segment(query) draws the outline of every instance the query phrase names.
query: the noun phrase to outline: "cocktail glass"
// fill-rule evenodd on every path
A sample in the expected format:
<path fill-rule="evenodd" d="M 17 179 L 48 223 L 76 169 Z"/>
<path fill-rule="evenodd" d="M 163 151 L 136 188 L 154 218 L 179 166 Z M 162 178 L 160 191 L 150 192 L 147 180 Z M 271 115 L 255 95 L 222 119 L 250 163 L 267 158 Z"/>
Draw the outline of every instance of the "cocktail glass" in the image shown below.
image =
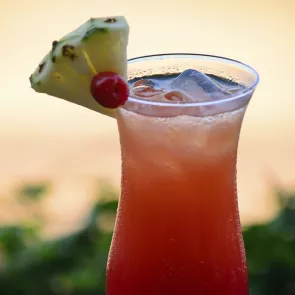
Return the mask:
<path fill-rule="evenodd" d="M 122 163 L 122 187 L 113 239 L 109 255 L 107 270 L 107 295 L 248 295 L 248 283 L 247 266 L 238 210 L 236 176 L 236 166 L 238 142 L 241 126 L 246 109 L 259 80 L 258 74 L 250 67 L 240 62 L 220 57 L 195 54 L 165 54 L 135 58 L 128 62 L 128 79 L 133 82 L 137 79 L 163 77 L 189 69 L 194 69 L 244 86 L 244 88 L 226 97 L 218 97 L 213 100 L 201 101 L 195 96 L 196 102 L 157 102 L 150 99 L 142 99 L 130 96 L 128 102 L 116 112 L 120 136 Z"/>

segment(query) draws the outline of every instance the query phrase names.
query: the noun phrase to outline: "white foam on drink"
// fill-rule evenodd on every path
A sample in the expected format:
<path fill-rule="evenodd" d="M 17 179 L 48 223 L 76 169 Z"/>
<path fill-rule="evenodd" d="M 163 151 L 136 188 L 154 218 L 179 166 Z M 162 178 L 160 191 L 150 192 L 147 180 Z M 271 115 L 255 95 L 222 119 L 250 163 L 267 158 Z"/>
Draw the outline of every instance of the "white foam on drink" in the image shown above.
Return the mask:
<path fill-rule="evenodd" d="M 237 147 L 238 137 L 244 113 L 246 108 L 244 107 L 234 111 L 218 114 L 213 116 L 199 117 L 186 115 L 182 115 L 169 117 L 148 116 L 124 109 L 118 110 L 118 121 L 121 135 L 125 133 L 135 142 L 147 151 L 155 150 L 158 154 L 160 149 L 164 151 L 164 155 L 170 153 L 176 154 L 177 153 L 182 154 L 186 153 L 190 158 L 192 153 L 197 154 L 207 155 L 213 158 L 229 151 L 230 150 L 234 151 Z"/>

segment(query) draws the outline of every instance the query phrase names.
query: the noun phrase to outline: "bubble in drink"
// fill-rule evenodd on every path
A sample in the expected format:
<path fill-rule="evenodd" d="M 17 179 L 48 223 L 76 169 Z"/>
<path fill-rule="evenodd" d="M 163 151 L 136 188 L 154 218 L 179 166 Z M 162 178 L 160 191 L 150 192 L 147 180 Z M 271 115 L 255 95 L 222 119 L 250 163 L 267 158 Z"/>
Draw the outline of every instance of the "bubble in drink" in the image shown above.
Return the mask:
<path fill-rule="evenodd" d="M 226 87 L 219 83 L 209 76 L 201 72 L 192 69 L 188 69 L 181 73 L 171 84 L 171 88 L 174 90 L 178 90 L 184 92 L 194 99 L 194 101 L 200 102 L 204 101 L 210 101 L 225 98 L 242 89 L 243 88 L 235 86 L 233 87 Z"/>

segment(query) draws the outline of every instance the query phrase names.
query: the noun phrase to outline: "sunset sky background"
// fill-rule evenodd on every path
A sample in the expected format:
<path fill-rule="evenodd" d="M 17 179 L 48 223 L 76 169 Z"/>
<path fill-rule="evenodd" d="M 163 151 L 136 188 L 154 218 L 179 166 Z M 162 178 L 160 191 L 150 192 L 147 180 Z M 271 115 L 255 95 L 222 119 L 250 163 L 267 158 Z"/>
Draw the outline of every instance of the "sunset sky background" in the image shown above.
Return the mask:
<path fill-rule="evenodd" d="M 260 73 L 261 80 L 247 111 L 241 133 L 238 158 L 238 185 L 240 208 L 243 224 L 268 218 L 274 214 L 276 208 L 271 196 L 271 186 L 278 183 L 290 188 L 295 187 L 295 97 L 293 93 L 295 84 L 295 2 L 291 0 L 255 0 L 241 1 L 227 0 L 219 1 L 183 0 L 178 2 L 153 0 L 148 1 L 122 0 L 105 1 L 83 0 L 18 1 L 14 0 L 0 0 L 0 32 L 2 40 L 0 60 L 2 68 L 0 83 L 1 90 L 0 111 L 0 223 L 8 223 L 22 218 L 17 205 L 11 197 L 21 183 L 49 180 L 53 182 L 52 195 L 47 201 L 46 213 L 52 219 L 47 227 L 48 235 L 60 234 L 70 229 L 79 222 L 90 205 L 97 179 L 106 179 L 118 186 L 120 182 L 120 150 L 117 128 L 114 120 L 55 98 L 36 93 L 30 88 L 29 77 L 41 59 L 50 49 L 52 41 L 61 37 L 74 29 L 91 17 L 124 15 L 130 24 L 130 35 L 128 51 L 128 58 L 154 53 L 185 52 L 203 53 L 224 56 L 248 63 Z"/>

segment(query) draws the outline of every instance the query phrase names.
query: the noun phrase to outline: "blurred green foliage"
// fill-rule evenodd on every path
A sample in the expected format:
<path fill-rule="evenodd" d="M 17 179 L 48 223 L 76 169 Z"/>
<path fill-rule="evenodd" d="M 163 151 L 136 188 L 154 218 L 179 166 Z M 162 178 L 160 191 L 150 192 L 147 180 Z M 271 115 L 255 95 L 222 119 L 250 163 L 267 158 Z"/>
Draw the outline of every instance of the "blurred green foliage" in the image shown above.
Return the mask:
<path fill-rule="evenodd" d="M 0 294 L 7 295 L 101 295 L 105 294 L 105 268 L 112 235 L 112 231 L 103 226 L 101 217 L 105 215 L 114 220 L 117 207 L 116 194 L 112 187 L 103 186 L 100 193 L 99 200 L 93 206 L 85 225 L 81 230 L 59 239 L 49 241 L 45 241 L 41 238 L 40 231 L 41 227 L 37 225 L 15 225 L 0 227 Z M 286 192 L 278 191 L 275 196 L 280 206 L 279 214 L 271 221 L 267 223 L 249 226 L 243 232 L 249 268 L 250 290 L 250 295 L 295 295 L 295 195 Z M 21 189 L 19 193 L 20 200 L 26 200 L 24 207 L 29 202 L 39 203 L 48 191 L 48 186 L 44 184 L 29 185 Z"/>
<path fill-rule="evenodd" d="M 251 291 L 250 295 L 295 295 L 295 194 L 277 190 L 276 195 L 280 210 L 276 217 L 268 223 L 257 225 L 253 225 L 244 229 L 243 233 L 245 244 L 249 270 L 249 274 Z"/>

